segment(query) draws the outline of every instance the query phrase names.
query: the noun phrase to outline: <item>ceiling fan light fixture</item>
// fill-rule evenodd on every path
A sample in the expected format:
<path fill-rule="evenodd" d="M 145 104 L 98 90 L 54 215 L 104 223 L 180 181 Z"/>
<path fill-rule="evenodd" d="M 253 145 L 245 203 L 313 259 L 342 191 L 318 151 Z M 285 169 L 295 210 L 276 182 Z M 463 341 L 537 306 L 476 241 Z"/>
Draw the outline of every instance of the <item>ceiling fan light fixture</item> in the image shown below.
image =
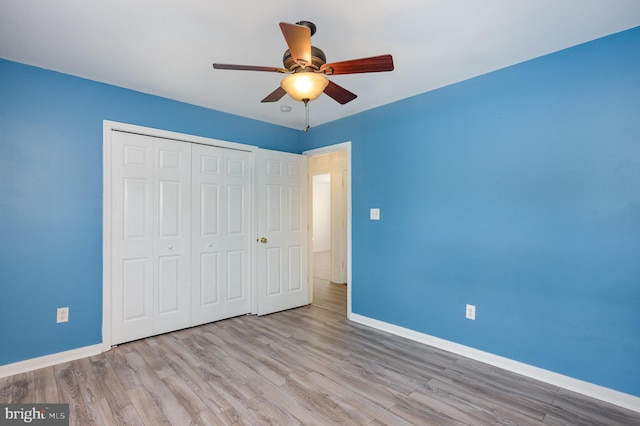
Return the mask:
<path fill-rule="evenodd" d="M 328 85 L 329 81 L 324 75 L 311 72 L 297 72 L 286 77 L 281 81 L 281 86 L 292 99 L 299 101 L 312 101 L 320 96 Z"/>

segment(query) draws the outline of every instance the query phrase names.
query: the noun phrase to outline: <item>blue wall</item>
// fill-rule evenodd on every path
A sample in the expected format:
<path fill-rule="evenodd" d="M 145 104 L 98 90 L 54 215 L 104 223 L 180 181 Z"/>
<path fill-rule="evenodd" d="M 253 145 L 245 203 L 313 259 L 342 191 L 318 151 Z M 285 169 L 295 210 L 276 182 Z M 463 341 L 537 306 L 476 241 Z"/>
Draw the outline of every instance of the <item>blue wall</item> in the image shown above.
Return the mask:
<path fill-rule="evenodd" d="M 102 300 L 102 144 L 104 119 L 249 144 L 282 151 L 299 152 L 299 131 L 289 129 L 28 66 L 0 59 L 0 365 L 95 344 L 101 343 Z M 55 324 L 56 307 L 70 307 L 70 323 Z"/>
<path fill-rule="evenodd" d="M 353 312 L 631 394 L 640 396 L 640 53 L 640 27 L 315 128 L 303 137 L 304 150 L 352 140 L 353 240 Z M 477 305 L 477 321 L 465 320 L 465 303 Z M 370 207 L 381 207 L 381 221 L 368 221 Z"/>

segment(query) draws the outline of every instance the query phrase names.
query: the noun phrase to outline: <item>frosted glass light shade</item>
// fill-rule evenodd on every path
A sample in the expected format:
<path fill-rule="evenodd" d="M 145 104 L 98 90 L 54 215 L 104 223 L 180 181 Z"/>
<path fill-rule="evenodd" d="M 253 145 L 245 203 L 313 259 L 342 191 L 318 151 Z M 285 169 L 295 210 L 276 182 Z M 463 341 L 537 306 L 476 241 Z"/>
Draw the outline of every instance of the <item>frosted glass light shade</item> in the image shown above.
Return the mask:
<path fill-rule="evenodd" d="M 290 75 L 284 78 L 281 83 L 281 87 L 285 90 L 290 97 L 298 101 L 308 100 L 310 101 L 315 99 L 321 95 L 329 83 L 328 79 L 324 75 L 311 72 L 299 72 Z"/>

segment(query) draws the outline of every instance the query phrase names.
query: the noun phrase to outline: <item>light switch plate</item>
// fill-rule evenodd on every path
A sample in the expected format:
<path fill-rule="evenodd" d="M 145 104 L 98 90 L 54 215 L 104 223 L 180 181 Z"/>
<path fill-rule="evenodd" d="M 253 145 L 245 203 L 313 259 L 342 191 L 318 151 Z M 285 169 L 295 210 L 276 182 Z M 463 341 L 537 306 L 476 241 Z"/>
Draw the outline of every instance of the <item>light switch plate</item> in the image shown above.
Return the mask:
<path fill-rule="evenodd" d="M 371 208 L 370 211 L 370 220 L 380 220 L 380 209 L 378 208 Z"/>

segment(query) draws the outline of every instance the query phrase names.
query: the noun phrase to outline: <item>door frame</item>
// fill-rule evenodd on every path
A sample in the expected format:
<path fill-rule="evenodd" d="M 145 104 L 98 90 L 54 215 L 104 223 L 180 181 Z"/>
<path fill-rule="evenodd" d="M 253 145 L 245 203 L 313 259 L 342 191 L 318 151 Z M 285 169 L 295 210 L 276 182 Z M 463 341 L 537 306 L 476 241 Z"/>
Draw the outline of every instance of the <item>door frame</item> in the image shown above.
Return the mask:
<path fill-rule="evenodd" d="M 256 154 L 258 147 L 244 144 L 180 133 L 130 124 L 107 120 L 103 120 L 103 223 L 102 240 L 103 266 L 102 346 L 102 352 L 110 350 L 112 346 L 111 331 L 111 279 L 112 259 L 111 254 L 112 246 L 111 235 L 112 229 L 111 200 L 112 196 L 111 179 L 111 158 L 112 152 L 111 135 L 112 131 L 119 131 L 172 140 L 188 143 L 193 143 L 251 152 L 250 167 L 255 168 Z M 250 235 L 255 235 L 255 210 L 253 206 L 255 195 L 254 178 L 250 183 L 252 193 L 250 211 Z M 250 279 L 251 286 L 255 287 L 255 276 Z M 251 262 L 255 251 L 251 249 Z M 252 300 L 249 306 L 254 306 Z"/>
<path fill-rule="evenodd" d="M 347 218 L 346 222 L 347 244 L 347 318 L 351 320 L 352 310 L 352 290 L 351 286 L 352 280 L 352 172 L 352 145 L 351 141 L 345 142 L 305 151 L 301 154 L 311 157 L 327 154 L 339 151 L 347 151 L 347 174 L 346 197 Z M 311 219 L 313 198 L 310 190 L 309 203 L 309 228 L 308 246 L 309 266 L 309 297 L 311 298 L 313 294 L 313 280 L 312 243 L 312 223 Z M 308 185 L 312 185 L 312 180 L 309 174 Z"/>

